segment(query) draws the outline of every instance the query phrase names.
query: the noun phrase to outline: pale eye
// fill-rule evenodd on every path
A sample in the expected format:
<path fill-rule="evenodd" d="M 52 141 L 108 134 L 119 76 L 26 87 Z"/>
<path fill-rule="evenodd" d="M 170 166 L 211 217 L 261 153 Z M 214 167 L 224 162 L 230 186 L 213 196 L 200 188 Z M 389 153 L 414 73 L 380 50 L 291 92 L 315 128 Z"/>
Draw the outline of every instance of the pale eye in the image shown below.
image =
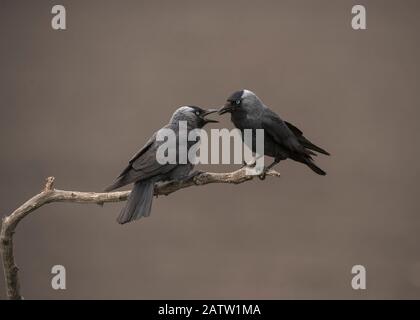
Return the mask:
<path fill-rule="evenodd" d="M 199 111 L 195 111 L 195 113 L 198 117 L 200 114 L 200 112 Z"/>
<path fill-rule="evenodd" d="M 236 105 L 240 105 L 241 101 L 239 100 L 237 100 L 235 101 Z"/>

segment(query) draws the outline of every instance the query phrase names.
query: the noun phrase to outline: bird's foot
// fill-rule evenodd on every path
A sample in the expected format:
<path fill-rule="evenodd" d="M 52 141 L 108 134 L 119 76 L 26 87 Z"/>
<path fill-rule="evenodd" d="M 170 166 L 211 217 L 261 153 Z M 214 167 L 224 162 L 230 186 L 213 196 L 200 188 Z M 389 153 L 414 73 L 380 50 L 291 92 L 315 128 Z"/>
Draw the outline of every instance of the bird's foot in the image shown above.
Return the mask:
<path fill-rule="evenodd" d="M 243 161 L 242 165 L 240 169 L 242 169 L 246 167 L 250 168 L 254 168 L 256 165 L 256 161 L 253 162 L 248 164 L 246 161 Z"/>
<path fill-rule="evenodd" d="M 205 172 L 203 171 L 197 170 L 193 172 L 180 179 L 180 180 L 185 181 L 187 181 L 193 179 L 197 176 Z"/>

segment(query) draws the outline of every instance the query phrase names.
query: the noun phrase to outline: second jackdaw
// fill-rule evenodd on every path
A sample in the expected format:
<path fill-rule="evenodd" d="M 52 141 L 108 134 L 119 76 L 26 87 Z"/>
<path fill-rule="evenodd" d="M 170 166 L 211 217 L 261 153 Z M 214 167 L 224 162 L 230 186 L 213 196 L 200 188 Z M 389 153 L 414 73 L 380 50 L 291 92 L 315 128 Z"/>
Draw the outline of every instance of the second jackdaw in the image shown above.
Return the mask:
<path fill-rule="evenodd" d="M 117 220 L 121 224 L 136 220 L 142 217 L 146 217 L 150 216 L 155 184 L 163 181 L 174 180 L 178 181 L 189 178 L 195 173 L 191 173 L 194 166 L 187 158 L 186 163 L 178 162 L 179 158 L 179 143 L 187 143 L 185 150 L 188 150 L 196 142 L 180 142 L 179 135 L 180 121 L 186 122 L 188 131 L 195 129 L 201 129 L 207 123 L 217 121 L 204 118 L 209 114 L 216 112 L 218 110 L 204 110 L 196 106 L 185 106 L 177 109 L 172 116 L 168 124 L 161 129 L 171 129 L 176 135 L 176 154 L 176 163 L 169 163 L 161 164 L 157 157 L 158 148 L 165 142 L 156 139 L 158 132 L 155 132 L 142 148 L 131 159 L 128 165 L 118 177 L 114 183 L 105 189 L 106 193 L 131 183 L 135 184 L 125 206 L 122 210 Z"/>
<path fill-rule="evenodd" d="M 244 129 L 252 129 L 253 133 L 253 141 L 255 141 L 255 129 L 264 129 L 264 154 L 274 158 L 274 162 L 265 169 L 260 178 L 264 179 L 267 171 L 279 162 L 288 158 L 306 165 L 317 174 L 326 176 L 326 172 L 313 163 L 313 157 L 317 152 L 322 154 L 329 155 L 327 151 L 317 146 L 310 141 L 303 135 L 302 131 L 292 124 L 283 120 L 274 112 L 270 109 L 252 92 L 248 90 L 241 90 L 233 93 L 227 100 L 226 104 L 219 110 L 219 114 L 230 113 L 233 124 L 243 132 Z M 255 152 L 255 143 L 251 147 L 252 151 Z"/>

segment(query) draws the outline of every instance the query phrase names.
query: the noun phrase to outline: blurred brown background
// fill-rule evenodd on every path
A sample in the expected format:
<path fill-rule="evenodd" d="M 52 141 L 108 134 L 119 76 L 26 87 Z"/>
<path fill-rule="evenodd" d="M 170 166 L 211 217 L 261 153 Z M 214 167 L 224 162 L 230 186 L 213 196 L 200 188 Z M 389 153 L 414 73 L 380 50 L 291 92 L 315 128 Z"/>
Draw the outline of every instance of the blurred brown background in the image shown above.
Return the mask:
<path fill-rule="evenodd" d="M 45 177 L 55 175 L 57 189 L 99 191 L 116 177 L 129 159 L 154 131 L 166 123 L 175 108 L 181 105 L 219 106 L 234 90 L 245 88 L 253 90 L 280 115 L 303 129 L 307 136 L 331 152 L 333 157 L 319 157 L 317 163 L 329 173 L 320 178 L 304 166 L 287 161 L 276 167 L 283 175 L 281 179 L 256 180 L 239 186 L 215 185 L 188 189 L 155 200 L 151 217 L 125 226 L 114 222 L 123 203 L 104 205 L 51 204 L 33 213 L 20 224 L 15 236 L 16 258 L 21 271 L 22 292 L 26 299 L 161 298 L 352 298 L 420 298 L 420 219 L 418 199 L 419 159 L 419 109 L 420 3 L 416 1 L 204 1 L 59 1 L 67 8 L 67 31 L 53 31 L 50 26 L 52 1 L 24 1 L 0 0 L 0 133 L 1 159 L 0 174 L 1 216 L 6 215 L 41 189 Z M 368 30 L 355 32 L 350 26 L 352 5 L 366 4 Z M 362 263 L 367 269 L 367 291 L 354 291 L 351 287 L 351 266 Z M 54 291 L 51 287 L 51 266 L 61 264 L 67 268 L 67 291 Z M 227 115 L 219 125 L 210 127 L 232 127 Z M 0 298 L 4 298 L 4 279 L 0 277 Z M 211 170 L 224 171 L 232 167 L 213 166 Z"/>

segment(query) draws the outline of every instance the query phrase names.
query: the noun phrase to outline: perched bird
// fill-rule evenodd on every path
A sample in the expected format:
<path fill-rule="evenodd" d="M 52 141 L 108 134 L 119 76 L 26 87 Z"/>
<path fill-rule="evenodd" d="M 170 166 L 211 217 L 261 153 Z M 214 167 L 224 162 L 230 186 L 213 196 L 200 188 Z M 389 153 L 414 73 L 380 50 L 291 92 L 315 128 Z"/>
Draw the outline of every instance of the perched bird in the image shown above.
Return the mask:
<path fill-rule="evenodd" d="M 230 113 L 233 124 L 243 132 L 244 129 L 252 129 L 253 133 L 253 141 L 255 141 L 255 129 L 264 129 L 264 154 L 274 158 L 274 162 L 270 165 L 266 167 L 261 175 L 261 179 L 265 179 L 265 173 L 275 165 L 281 161 L 289 158 L 306 165 L 316 173 L 320 175 L 326 175 L 326 173 L 313 162 L 312 156 L 316 156 L 316 152 L 329 156 L 328 152 L 309 141 L 297 127 L 290 123 L 282 120 L 276 113 L 271 110 L 252 92 L 248 90 L 241 90 L 233 93 L 227 100 L 226 104 L 219 110 L 219 114 Z M 250 148 L 255 153 L 255 143 Z"/>
<path fill-rule="evenodd" d="M 195 173 L 191 173 L 194 166 L 187 158 L 186 164 L 179 161 L 179 144 L 186 143 L 185 149 L 188 150 L 195 142 L 187 141 L 183 143 L 179 137 L 180 122 L 183 121 L 187 123 L 187 132 L 194 129 L 200 129 L 208 123 L 218 121 L 204 118 L 208 115 L 218 110 L 205 110 L 196 106 L 184 106 L 177 109 L 172 116 L 168 124 L 161 129 L 171 129 L 176 135 L 176 149 L 177 157 L 176 163 L 171 163 L 161 164 L 157 157 L 157 149 L 166 141 L 160 141 L 156 139 L 158 132 L 155 132 L 142 148 L 131 158 L 128 165 L 118 177 L 114 183 L 104 190 L 108 192 L 134 182 L 134 186 L 125 206 L 122 210 L 117 220 L 121 224 L 122 224 L 144 217 L 150 216 L 155 184 L 161 182 L 169 180 L 174 180 L 178 181 L 189 178 Z"/>

